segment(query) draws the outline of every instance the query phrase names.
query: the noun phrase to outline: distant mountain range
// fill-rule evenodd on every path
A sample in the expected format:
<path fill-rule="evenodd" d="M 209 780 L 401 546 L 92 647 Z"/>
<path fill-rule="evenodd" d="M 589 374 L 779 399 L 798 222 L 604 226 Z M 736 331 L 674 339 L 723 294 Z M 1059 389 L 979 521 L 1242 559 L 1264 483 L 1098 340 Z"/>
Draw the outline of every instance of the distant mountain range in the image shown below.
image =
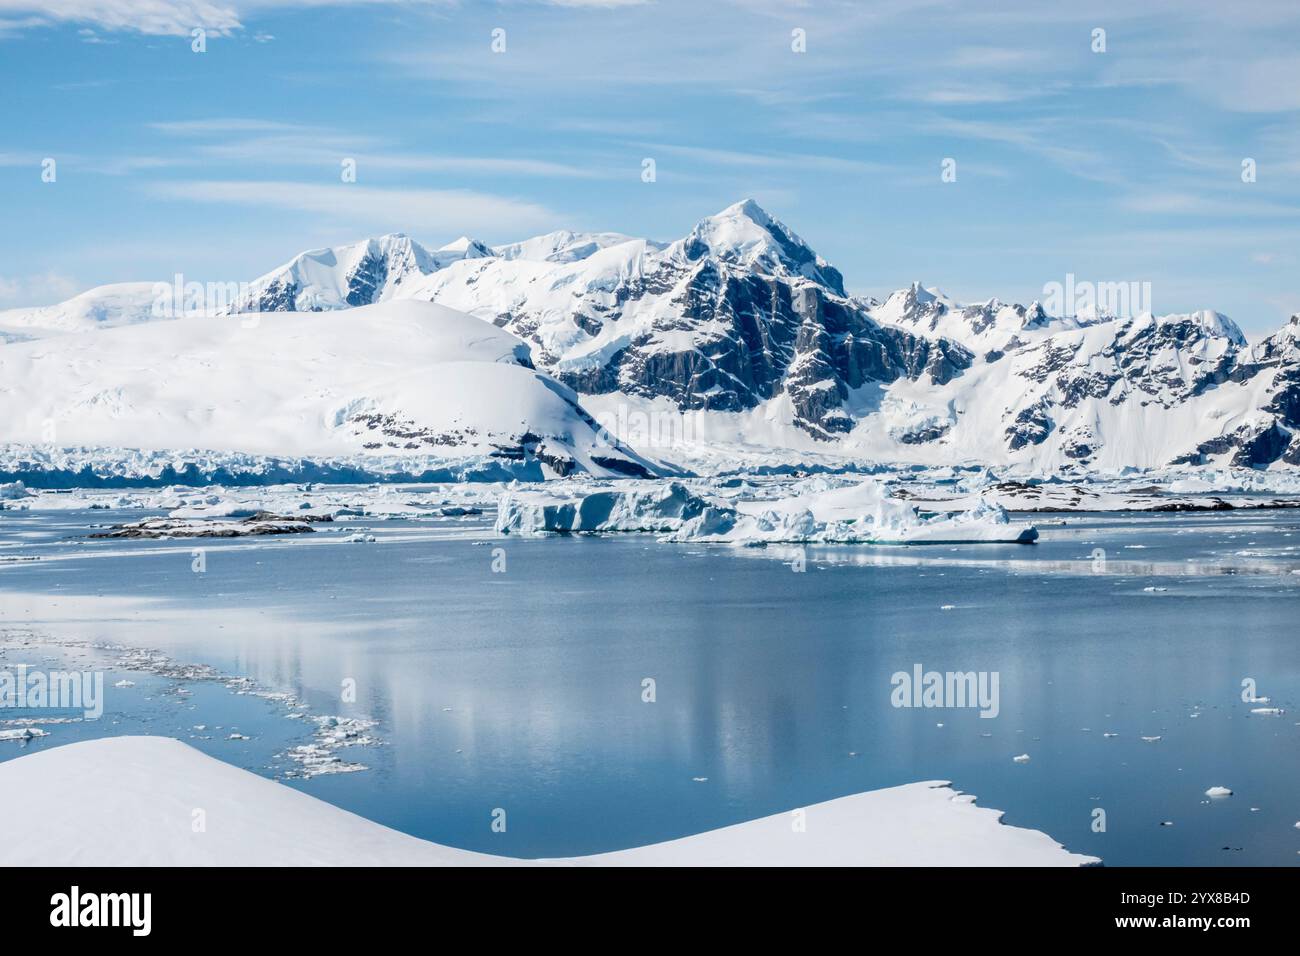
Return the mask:
<path fill-rule="evenodd" d="M 692 442 L 766 451 L 775 462 L 811 453 L 884 463 L 995 465 L 1037 472 L 1203 465 L 1262 468 L 1300 466 L 1300 316 L 1254 347 L 1229 318 L 1211 311 L 1161 316 L 1050 316 L 1040 304 L 961 304 L 917 283 L 880 301 L 848 295 L 839 272 L 753 201 L 743 201 L 701 221 L 683 238 L 665 244 L 612 233 L 558 232 L 493 248 L 467 237 L 433 251 L 400 233 L 305 253 L 246 285 L 224 309 L 227 313 L 329 312 L 401 300 L 424 300 L 467 313 L 521 339 L 537 372 L 572 390 L 586 409 L 634 408 L 648 414 L 693 415 L 700 426 L 682 441 L 644 449 L 652 458 L 690 462 Z M 50 338 L 154 320 L 152 283 L 130 283 L 94 289 L 58 306 L 0 312 L 0 337 L 40 339 L 47 350 L 59 348 Z M 274 375 L 274 361 L 259 365 L 259 374 Z"/>

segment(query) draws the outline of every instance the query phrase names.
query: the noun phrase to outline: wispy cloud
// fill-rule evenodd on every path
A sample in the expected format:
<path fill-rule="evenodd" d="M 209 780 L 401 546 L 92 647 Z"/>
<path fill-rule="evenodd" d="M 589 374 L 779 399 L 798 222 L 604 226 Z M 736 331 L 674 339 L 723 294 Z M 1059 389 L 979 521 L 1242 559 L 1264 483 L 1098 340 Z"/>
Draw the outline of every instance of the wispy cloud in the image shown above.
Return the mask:
<path fill-rule="evenodd" d="M 354 230 L 356 234 L 402 231 L 436 235 L 468 234 L 493 237 L 511 236 L 554 229 L 567 218 L 540 204 L 467 190 L 438 190 L 366 187 L 352 182 L 333 185 L 280 181 L 227 181 L 205 180 L 156 182 L 143 187 L 154 198 L 195 203 L 245 206 L 280 209 L 326 217 Z"/>
<path fill-rule="evenodd" d="M 752 152 L 677 144 L 645 142 L 636 144 L 650 155 L 660 153 L 682 157 L 702 164 L 726 167 L 741 167 L 755 169 L 778 169 L 850 173 L 873 173 L 891 170 L 889 166 L 862 160 L 823 155 L 796 153 Z"/>
<path fill-rule="evenodd" d="M 242 118 L 175 120 L 149 124 L 153 129 L 166 134 L 184 137 L 195 144 L 187 147 L 196 157 L 257 165 L 338 166 L 344 158 L 354 161 L 359 172 L 372 171 L 456 174 L 475 177 L 494 176 L 590 179 L 611 178 L 628 174 L 593 156 L 577 161 L 562 161 L 532 156 L 503 156 L 434 154 L 405 151 L 380 138 L 357 132 L 308 125 Z"/>
<path fill-rule="evenodd" d="M 92 24 L 107 31 L 128 31 L 157 36 L 187 36 L 196 28 L 203 28 L 215 35 L 224 35 L 242 27 L 240 18 L 234 7 L 216 0 L 0 0 L 0 14 L 16 14 L 20 16 L 6 22 L 20 23 L 26 28 L 62 23 Z"/>
<path fill-rule="evenodd" d="M 147 125 L 155 130 L 170 134 L 207 136 L 218 134 L 262 132 L 293 132 L 308 133 L 318 128 L 303 124 L 264 119 L 224 117 L 152 122 Z"/>
<path fill-rule="evenodd" d="M 1230 198 L 1208 195 L 1203 192 L 1142 192 L 1130 196 L 1121 201 L 1124 207 L 1135 211 L 1154 214 L 1219 217 L 1279 217 L 1292 218 L 1300 216 L 1300 204 L 1262 200 L 1246 195 Z M 1251 187 L 1241 183 L 1238 188 L 1241 193 L 1248 193 Z"/>

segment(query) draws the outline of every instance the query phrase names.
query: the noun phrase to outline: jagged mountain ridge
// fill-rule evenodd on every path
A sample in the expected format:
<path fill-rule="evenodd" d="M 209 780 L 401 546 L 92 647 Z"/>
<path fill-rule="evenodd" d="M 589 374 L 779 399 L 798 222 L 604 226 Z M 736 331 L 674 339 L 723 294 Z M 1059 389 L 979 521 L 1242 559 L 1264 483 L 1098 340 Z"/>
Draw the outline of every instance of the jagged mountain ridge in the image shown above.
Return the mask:
<path fill-rule="evenodd" d="M 844 407 L 850 393 L 868 383 L 929 375 L 942 383 L 970 364 L 971 355 L 957 344 L 880 324 L 844 290 L 841 274 L 809 248 L 801 238 L 749 200 L 701 221 L 685 238 L 664 246 L 639 239 L 608 245 L 577 261 L 554 263 L 501 258 L 455 263 L 413 284 L 403 293 L 460 308 L 512 331 L 538 346 L 536 361 L 579 392 L 667 398 L 679 408 L 738 413 L 783 396 L 793 409 L 792 425 L 824 441 L 853 428 Z"/>
<path fill-rule="evenodd" d="M 1211 311 L 1162 317 L 1050 316 L 1040 304 L 958 303 L 918 282 L 879 301 L 847 295 L 841 274 L 786 226 L 748 199 L 707 218 L 676 242 L 661 243 L 610 233 L 557 232 L 495 248 L 466 237 L 432 252 L 400 233 L 305 254 L 257 280 L 231 312 L 331 310 L 396 299 L 428 300 L 470 313 L 528 341 L 536 365 L 583 395 L 709 413 L 710 420 L 767 423 L 752 441 L 791 447 L 835 448 L 856 456 L 895 462 L 1021 464 L 1046 470 L 1073 464 L 1094 468 L 1179 464 L 1300 465 L 1300 358 L 1292 325 L 1252 349 L 1232 320 Z M 723 431 L 751 440 L 741 426 Z"/>

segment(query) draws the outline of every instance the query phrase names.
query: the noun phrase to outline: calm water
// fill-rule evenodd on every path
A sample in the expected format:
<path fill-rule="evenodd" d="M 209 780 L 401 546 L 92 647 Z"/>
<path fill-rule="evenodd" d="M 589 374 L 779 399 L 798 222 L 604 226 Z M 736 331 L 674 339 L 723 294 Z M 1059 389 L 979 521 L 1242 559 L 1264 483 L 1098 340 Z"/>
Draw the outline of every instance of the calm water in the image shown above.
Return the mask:
<path fill-rule="evenodd" d="M 107 642 L 152 649 L 300 696 L 314 713 L 374 717 L 382 745 L 340 752 L 369 771 L 292 781 L 291 785 L 408 833 L 454 846 L 520 856 L 578 854 L 654 842 L 864 790 L 926 779 L 944 779 L 1006 813 L 1007 823 L 1043 829 L 1072 850 L 1099 855 L 1109 864 L 1297 864 L 1300 860 L 1300 630 L 1300 518 L 1282 513 L 1069 518 L 1064 526 L 1043 526 L 1039 545 L 900 549 L 808 548 L 806 572 L 791 570 L 797 551 L 659 544 L 652 537 L 497 539 L 484 519 L 366 522 L 379 541 L 346 545 L 336 531 L 297 538 L 205 542 L 207 571 L 191 571 L 193 542 L 86 541 L 105 512 L 0 513 L 0 558 L 41 555 L 41 561 L 0 564 L 0 628 L 9 633 L 0 665 L 91 659 L 98 650 L 50 648 L 59 642 Z M 235 693 L 222 684 L 115 671 L 103 720 L 47 726 L 50 736 L 27 743 L 0 742 L 0 760 L 81 738 L 123 733 L 167 733 L 262 774 L 284 774 L 286 748 L 307 741 L 309 728 L 273 701 Z M 975 710 L 895 709 L 890 677 L 919 663 L 929 670 L 999 672 L 1001 715 L 982 720 Z M 1240 697 L 1247 676 L 1287 714 L 1256 717 Z M 1203 791 L 1217 784 L 1234 789 L 1234 797 L 1207 802 Z M 489 829 L 494 808 L 507 810 L 507 833 Z M 357 703 L 341 703 L 340 687 L 355 679 Z M 655 680 L 656 702 L 642 702 L 643 679 Z M 1106 813 L 1106 832 L 1092 832 L 1097 807 Z"/>

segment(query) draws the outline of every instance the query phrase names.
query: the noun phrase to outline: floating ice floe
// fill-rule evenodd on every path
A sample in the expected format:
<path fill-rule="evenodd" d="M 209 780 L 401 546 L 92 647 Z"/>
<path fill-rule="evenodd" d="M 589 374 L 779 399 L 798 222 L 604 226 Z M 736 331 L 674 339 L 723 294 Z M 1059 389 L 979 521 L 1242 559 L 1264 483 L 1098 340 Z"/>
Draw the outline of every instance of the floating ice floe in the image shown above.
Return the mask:
<path fill-rule="evenodd" d="M 319 518 L 277 515 L 259 511 L 237 520 L 202 518 L 153 518 L 111 526 L 108 530 L 89 534 L 90 538 L 229 538 L 253 536 L 309 533 L 315 530 L 310 524 L 316 520 L 331 521 L 329 517 Z"/>
<path fill-rule="evenodd" d="M 376 725 L 377 721 L 361 718 L 352 718 L 333 715 L 322 715 L 311 718 L 317 726 L 313 742 L 294 747 L 287 752 L 287 756 L 297 764 L 299 769 L 287 775 L 293 777 L 306 777 L 363 771 L 367 769 L 364 764 L 346 762 L 337 754 L 338 750 L 353 746 L 374 746 L 380 742 L 369 733 Z"/>
<path fill-rule="evenodd" d="M 593 491 L 507 490 L 498 500 L 497 532 L 509 534 L 648 532 L 661 534 L 666 541 L 756 545 L 784 543 L 903 544 L 1031 543 L 1039 536 L 1032 526 L 1013 526 L 1002 507 L 986 503 L 956 514 L 927 514 L 908 502 L 889 496 L 881 484 L 870 479 L 839 488 L 807 483 L 791 496 L 771 499 L 723 497 L 716 486 L 689 486 L 683 482 L 635 482 Z"/>
<path fill-rule="evenodd" d="M 1028 754 L 1022 754 L 1012 757 L 1013 761 L 1019 763 L 1025 763 L 1029 762 L 1031 758 Z"/>
<path fill-rule="evenodd" d="M 1213 786 L 1205 791 L 1205 795 L 1211 797 L 1225 797 L 1230 796 L 1234 793 L 1231 789 L 1220 786 Z"/>
<path fill-rule="evenodd" d="M 38 737 L 49 736 L 47 731 L 29 726 L 24 728 L 0 730 L 0 741 L 16 740 L 23 741 L 27 741 Z"/>

